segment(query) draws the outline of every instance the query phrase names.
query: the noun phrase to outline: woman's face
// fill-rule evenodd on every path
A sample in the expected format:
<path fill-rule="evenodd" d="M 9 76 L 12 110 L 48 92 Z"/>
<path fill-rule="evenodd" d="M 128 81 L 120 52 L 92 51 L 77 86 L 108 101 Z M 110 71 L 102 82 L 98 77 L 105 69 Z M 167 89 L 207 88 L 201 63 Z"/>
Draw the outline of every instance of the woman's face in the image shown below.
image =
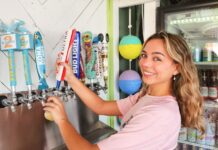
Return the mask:
<path fill-rule="evenodd" d="M 172 77 L 177 74 L 177 66 L 167 52 L 164 44 L 163 40 L 159 39 L 151 39 L 146 45 L 142 51 L 140 57 L 139 64 L 141 71 L 142 75 L 142 79 L 145 84 L 149 85 L 149 87 L 155 86 L 156 87 L 160 87 L 160 89 L 165 88 L 171 88 L 172 82 Z"/>

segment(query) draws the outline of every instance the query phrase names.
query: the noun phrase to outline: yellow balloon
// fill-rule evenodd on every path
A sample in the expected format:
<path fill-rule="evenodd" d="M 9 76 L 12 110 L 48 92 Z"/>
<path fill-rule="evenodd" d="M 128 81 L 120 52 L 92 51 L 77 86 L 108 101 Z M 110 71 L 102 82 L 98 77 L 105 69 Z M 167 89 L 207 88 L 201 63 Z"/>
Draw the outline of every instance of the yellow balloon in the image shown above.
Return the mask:
<path fill-rule="evenodd" d="M 141 53 L 142 45 L 138 44 L 132 45 L 134 44 L 130 44 L 128 45 L 123 45 L 119 46 L 119 51 L 122 57 L 124 57 L 126 59 L 132 60 L 137 58 L 140 54 Z"/>
<path fill-rule="evenodd" d="M 45 111 L 44 116 L 46 119 L 50 121 L 54 121 L 52 114 L 47 111 Z"/>
<path fill-rule="evenodd" d="M 119 44 L 119 49 L 120 55 L 126 59 L 132 60 L 133 59 L 137 58 L 140 54 L 142 49 L 142 45 L 140 39 L 136 36 L 130 35 L 126 35 L 128 36 L 124 36 L 121 40 Z"/>

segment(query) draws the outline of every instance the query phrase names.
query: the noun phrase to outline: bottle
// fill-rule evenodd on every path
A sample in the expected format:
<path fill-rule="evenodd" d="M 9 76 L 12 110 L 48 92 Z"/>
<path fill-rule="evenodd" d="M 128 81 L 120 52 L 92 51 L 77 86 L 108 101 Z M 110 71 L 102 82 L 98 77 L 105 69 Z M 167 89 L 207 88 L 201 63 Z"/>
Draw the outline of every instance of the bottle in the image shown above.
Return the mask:
<path fill-rule="evenodd" d="M 216 83 L 217 93 L 218 91 L 218 70 L 215 70 L 216 78 Z M 218 102 L 218 93 L 217 95 L 217 99 L 214 101 Z"/>
<path fill-rule="evenodd" d="M 207 78 L 206 71 L 204 70 L 202 70 L 201 77 L 201 85 L 200 90 L 202 97 L 206 100 L 208 97 L 208 93 Z"/>
<path fill-rule="evenodd" d="M 218 96 L 217 86 L 216 82 L 217 78 L 216 80 L 217 76 L 216 78 L 216 72 L 214 71 L 212 71 L 210 78 L 211 76 L 211 80 L 209 81 L 211 81 L 208 87 L 208 98 L 211 100 L 216 100 Z"/>
<path fill-rule="evenodd" d="M 190 150 L 198 150 L 198 147 L 196 146 L 192 146 L 192 149 Z"/>
<path fill-rule="evenodd" d="M 216 125 L 215 136 L 215 141 L 217 147 L 218 145 L 218 118 L 216 121 Z"/>
<path fill-rule="evenodd" d="M 216 51 L 218 48 L 218 42 L 214 43 L 213 44 L 213 48 L 212 55 L 212 59 L 214 62 L 218 62 L 218 52 Z"/>
<path fill-rule="evenodd" d="M 185 127 L 181 127 L 179 134 L 179 140 L 186 141 L 187 139 L 187 128 Z"/>
<path fill-rule="evenodd" d="M 198 46 L 194 47 L 193 46 L 192 52 L 193 50 L 193 61 L 196 62 L 200 62 L 201 60 L 201 48 Z"/>
<path fill-rule="evenodd" d="M 207 145 L 214 146 L 215 144 L 215 138 L 216 130 L 215 132 L 216 128 L 216 124 L 215 119 L 216 119 L 216 115 L 214 111 L 210 111 L 208 114 L 206 128 L 205 144 Z"/>
<path fill-rule="evenodd" d="M 197 129 L 197 134 L 196 143 L 203 145 L 205 145 L 205 136 L 202 136 L 200 131 L 198 130 Z"/>
<path fill-rule="evenodd" d="M 196 141 L 197 134 L 197 130 L 192 128 L 188 128 L 187 131 L 187 136 L 188 134 L 187 138 L 189 142 L 191 142 L 195 143 Z"/>
<path fill-rule="evenodd" d="M 207 62 L 211 62 L 212 60 L 212 47 L 213 43 L 206 43 L 204 48 L 203 51 L 203 61 Z"/>
<path fill-rule="evenodd" d="M 202 136 L 202 132 L 198 130 L 197 129 L 196 138 L 196 143 L 200 144 L 201 145 L 205 145 L 205 137 L 206 137 L 204 133 Z M 209 112 L 208 108 L 205 108 L 204 111 L 204 115 L 203 113 L 204 118 L 206 118 L 204 122 L 204 125 L 202 125 L 206 127 L 207 123 L 207 119 L 208 113 Z"/>
<path fill-rule="evenodd" d="M 188 145 L 186 144 L 182 144 L 182 150 L 188 150 Z"/>
<path fill-rule="evenodd" d="M 190 48 L 192 51 L 192 57 L 194 62 L 198 62 L 202 61 L 202 56 L 203 50 L 202 49 L 203 45 L 197 41 L 193 41 L 189 43 L 188 43 Z"/>

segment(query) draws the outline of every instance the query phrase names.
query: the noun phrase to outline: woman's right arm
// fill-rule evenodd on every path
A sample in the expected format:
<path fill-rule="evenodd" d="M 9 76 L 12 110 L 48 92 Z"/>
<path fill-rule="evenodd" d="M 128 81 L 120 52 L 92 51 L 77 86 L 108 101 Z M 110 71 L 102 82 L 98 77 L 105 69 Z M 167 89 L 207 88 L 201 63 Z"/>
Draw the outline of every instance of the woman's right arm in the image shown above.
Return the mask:
<path fill-rule="evenodd" d="M 81 81 L 77 79 L 73 73 L 71 68 L 69 64 L 64 63 L 62 64 L 66 69 L 66 74 L 65 78 L 73 90 L 80 98 L 84 103 L 84 104 L 97 114 L 102 115 L 121 115 L 121 113 L 117 105 L 116 101 L 105 101 L 96 94 L 91 90 L 84 85 Z"/>

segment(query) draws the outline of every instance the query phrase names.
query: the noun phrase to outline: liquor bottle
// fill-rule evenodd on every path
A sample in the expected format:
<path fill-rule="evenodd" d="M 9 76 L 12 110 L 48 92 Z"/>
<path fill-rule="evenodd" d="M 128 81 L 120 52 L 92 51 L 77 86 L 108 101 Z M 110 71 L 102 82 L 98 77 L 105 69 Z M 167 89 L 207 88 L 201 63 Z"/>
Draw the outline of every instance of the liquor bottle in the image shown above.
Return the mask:
<path fill-rule="evenodd" d="M 210 77 L 211 77 L 211 80 L 209 81 L 211 81 L 208 87 L 208 98 L 211 100 L 216 100 L 218 96 L 217 86 L 216 79 L 217 81 L 216 77 L 217 79 L 216 75 L 216 71 L 212 71 L 212 73 Z"/>
<path fill-rule="evenodd" d="M 202 97 L 206 100 L 208 97 L 208 91 L 207 78 L 206 71 L 204 70 L 202 70 L 201 75 L 201 85 L 200 89 Z"/>

